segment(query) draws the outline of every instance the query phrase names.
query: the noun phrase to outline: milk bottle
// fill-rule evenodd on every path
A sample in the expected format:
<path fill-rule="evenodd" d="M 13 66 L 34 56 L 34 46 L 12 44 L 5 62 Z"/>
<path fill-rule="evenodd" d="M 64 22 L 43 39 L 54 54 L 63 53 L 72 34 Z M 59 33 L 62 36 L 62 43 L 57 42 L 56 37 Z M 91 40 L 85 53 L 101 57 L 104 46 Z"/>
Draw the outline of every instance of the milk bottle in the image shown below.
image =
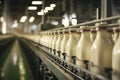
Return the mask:
<path fill-rule="evenodd" d="M 76 65 L 80 67 L 81 68 L 85 68 L 86 64 L 84 63 L 87 62 L 87 64 L 90 59 L 90 55 L 91 47 L 92 43 L 90 39 L 90 27 L 88 26 L 82 26 L 80 27 L 81 31 L 81 37 L 77 45 L 76 52 L 76 56 L 77 60 L 76 61 Z"/>
<path fill-rule="evenodd" d="M 60 50 L 61 43 L 63 36 L 62 31 L 60 30 L 58 30 L 58 38 L 56 42 L 56 56 L 57 54 L 60 58 L 61 53 Z"/>
<path fill-rule="evenodd" d="M 120 20 L 119 22 L 119 37 L 115 44 L 115 45 L 113 49 L 112 60 L 112 67 L 113 71 L 111 72 L 113 72 L 112 75 L 112 80 L 120 80 Z"/>
<path fill-rule="evenodd" d="M 52 50 L 51 52 L 52 47 L 52 43 L 54 36 L 52 30 L 50 33 L 51 36 L 49 42 L 49 51 L 51 54 Z"/>
<path fill-rule="evenodd" d="M 66 45 L 66 52 L 67 56 L 66 54 L 66 60 L 75 64 L 76 52 L 76 47 L 78 42 L 76 36 L 76 29 L 75 28 L 71 28 L 70 27 L 69 32 L 70 35 Z"/>
<path fill-rule="evenodd" d="M 113 38 L 114 44 L 117 40 L 119 35 L 119 31 L 118 27 L 114 27 L 113 29 L 114 35 L 113 33 Z"/>
<path fill-rule="evenodd" d="M 77 29 L 76 35 L 78 42 L 80 40 L 81 34 L 80 29 Z"/>
<path fill-rule="evenodd" d="M 63 38 L 61 42 L 60 50 L 62 55 L 61 57 L 64 59 L 65 59 L 66 52 L 64 51 L 66 51 L 65 48 L 69 38 L 69 33 L 67 32 L 70 32 L 66 29 L 63 29 Z"/>
<path fill-rule="evenodd" d="M 56 48 L 55 50 L 56 46 L 56 41 L 58 37 L 57 32 L 58 31 L 54 31 L 54 37 L 52 43 L 52 52 L 55 56 L 56 52 Z"/>
<path fill-rule="evenodd" d="M 49 46 L 49 42 L 50 36 L 49 32 L 46 32 L 46 45 L 47 49 Z"/>
<path fill-rule="evenodd" d="M 95 28 L 91 28 L 90 32 L 91 30 L 90 36 L 90 40 L 93 42 L 95 40 L 96 36 L 96 32 Z"/>
<path fill-rule="evenodd" d="M 102 23 L 102 24 L 97 23 L 96 25 L 97 35 L 95 40 L 92 45 L 91 50 L 91 65 L 92 63 L 91 71 L 97 74 L 101 75 L 106 76 L 105 72 L 106 73 L 104 70 L 100 69 L 101 68 L 107 69 L 111 68 L 112 62 L 112 51 L 113 47 L 112 43 L 109 39 L 108 33 L 107 30 L 107 24 L 106 23 Z"/>
<path fill-rule="evenodd" d="M 113 29 L 112 28 L 108 28 L 107 30 L 108 32 L 108 36 L 111 43 L 112 41 L 112 43 L 114 47 L 114 42 L 112 37 L 113 33 Z"/>

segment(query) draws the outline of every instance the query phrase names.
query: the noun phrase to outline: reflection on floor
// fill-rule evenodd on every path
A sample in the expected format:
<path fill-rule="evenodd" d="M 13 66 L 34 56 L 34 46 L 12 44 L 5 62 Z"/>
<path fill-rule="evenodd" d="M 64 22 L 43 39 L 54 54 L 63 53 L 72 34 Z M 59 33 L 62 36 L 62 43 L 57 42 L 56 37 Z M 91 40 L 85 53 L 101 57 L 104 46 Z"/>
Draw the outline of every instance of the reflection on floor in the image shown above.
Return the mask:
<path fill-rule="evenodd" d="M 24 53 L 20 47 L 19 43 L 16 39 L 14 43 L 14 44 L 9 46 L 8 50 L 7 48 L 6 51 L 1 55 L 0 56 L 0 80 L 34 80 L 34 79 L 29 66 L 25 56 Z"/>

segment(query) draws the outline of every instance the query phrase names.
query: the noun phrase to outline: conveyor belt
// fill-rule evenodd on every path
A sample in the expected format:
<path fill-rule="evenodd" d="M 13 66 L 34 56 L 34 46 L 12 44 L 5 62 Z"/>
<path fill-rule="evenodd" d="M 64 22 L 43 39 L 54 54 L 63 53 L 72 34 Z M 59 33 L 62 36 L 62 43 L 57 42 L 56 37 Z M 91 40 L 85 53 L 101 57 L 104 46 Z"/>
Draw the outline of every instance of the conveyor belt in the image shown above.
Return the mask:
<path fill-rule="evenodd" d="M 111 79 L 104 77 L 100 75 L 98 75 L 87 70 L 79 68 L 75 65 L 65 61 L 66 60 L 63 60 L 56 56 L 51 54 L 48 52 L 48 48 L 36 43 L 33 43 L 35 42 L 22 38 L 24 39 L 20 39 L 20 41 L 25 44 L 26 44 L 26 46 L 30 47 L 31 50 L 34 51 L 35 54 L 40 57 L 40 58 L 47 67 L 50 71 L 51 70 L 58 79 L 59 80 L 91 80 L 91 79 L 90 75 L 91 76 L 96 78 L 96 80 L 111 80 Z M 83 72 L 83 74 L 78 72 L 79 71 Z M 65 64 L 64 65 L 62 64 L 61 63 L 61 62 Z M 66 66 L 67 64 L 67 68 Z"/>
<path fill-rule="evenodd" d="M 2 67 L 0 70 L 1 71 L 0 74 L 0 80 L 34 80 L 33 77 L 32 73 L 31 72 L 27 61 L 22 50 L 19 45 L 18 41 L 16 40 L 13 45 L 10 51 L 9 49 L 4 52 L 5 56 L 7 54 L 8 55 L 6 59 L 3 59 L 6 61 L 0 61 L 0 62 L 4 62 L 4 66 L 3 64 Z M 1 55 L 0 57 L 2 57 Z"/>
<path fill-rule="evenodd" d="M 58 79 L 59 80 L 74 80 L 73 76 L 70 75 L 63 70 L 58 66 L 52 62 L 51 61 L 51 60 L 47 58 L 44 54 L 45 53 L 41 51 L 41 52 L 38 50 L 37 49 L 35 46 L 30 45 L 30 43 L 28 42 L 25 41 L 27 40 L 22 40 L 23 44 L 24 43 L 34 51 L 36 55 L 40 57 L 40 58 L 47 67 L 50 71 L 51 70 Z M 39 54 L 40 53 L 42 54 Z M 81 78 L 81 80 L 82 80 L 82 79 Z"/>

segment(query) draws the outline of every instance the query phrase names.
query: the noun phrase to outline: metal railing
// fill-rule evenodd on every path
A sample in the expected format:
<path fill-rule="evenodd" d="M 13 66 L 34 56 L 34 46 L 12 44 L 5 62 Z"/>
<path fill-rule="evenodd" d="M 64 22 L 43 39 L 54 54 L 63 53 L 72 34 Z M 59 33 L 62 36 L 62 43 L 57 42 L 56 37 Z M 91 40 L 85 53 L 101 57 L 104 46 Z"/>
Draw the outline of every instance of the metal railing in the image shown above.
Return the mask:
<path fill-rule="evenodd" d="M 57 30 L 62 29 L 75 28 L 79 28 L 80 26 L 91 25 L 96 23 L 108 21 L 112 21 L 115 20 L 120 19 L 120 15 L 116 16 L 108 17 L 107 18 L 95 20 L 82 23 L 79 24 L 66 27 L 56 28 L 55 29 L 43 30 L 46 31 Z M 113 24 L 110 24 L 108 25 L 109 27 L 118 26 L 118 23 L 117 22 Z"/>

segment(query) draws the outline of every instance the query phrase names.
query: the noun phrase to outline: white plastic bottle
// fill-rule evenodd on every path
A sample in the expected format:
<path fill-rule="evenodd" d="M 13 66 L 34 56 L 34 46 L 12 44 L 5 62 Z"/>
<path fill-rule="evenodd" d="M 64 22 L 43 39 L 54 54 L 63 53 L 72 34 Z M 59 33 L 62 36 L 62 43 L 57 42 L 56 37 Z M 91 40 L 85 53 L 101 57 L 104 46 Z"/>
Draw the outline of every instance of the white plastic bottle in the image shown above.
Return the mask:
<path fill-rule="evenodd" d="M 58 38 L 56 42 L 56 55 L 60 57 L 61 56 L 60 45 L 61 47 L 61 42 L 63 37 L 62 30 L 58 30 Z"/>
<path fill-rule="evenodd" d="M 66 59 L 67 61 L 75 64 L 75 61 L 74 61 L 76 57 L 76 48 L 78 41 L 76 35 L 76 29 L 75 28 L 71 28 L 70 27 L 69 32 L 70 35 L 66 45 L 66 55 L 67 53 Z"/>
<path fill-rule="evenodd" d="M 113 71 L 112 76 L 112 80 L 120 80 L 120 21 L 119 23 L 119 37 L 115 44 L 114 48 L 113 48 L 112 61 L 112 68 L 113 70 L 112 73 Z"/>
<path fill-rule="evenodd" d="M 118 27 L 114 27 L 113 29 L 114 35 L 113 33 L 113 38 L 114 44 L 116 42 L 119 36 L 119 31 Z"/>
<path fill-rule="evenodd" d="M 104 69 L 110 69 L 112 65 L 112 51 L 113 47 L 112 43 L 109 39 L 107 28 L 107 24 L 106 23 L 102 23 L 102 24 L 97 23 L 96 25 L 97 35 L 95 40 L 92 45 L 91 50 L 91 64 L 94 66 L 91 67 L 91 71 L 95 73 L 100 75 L 107 76 L 107 74 L 105 73 L 108 73 L 103 70 Z M 101 67 L 102 69 L 100 69 Z"/>
<path fill-rule="evenodd" d="M 82 26 L 80 27 L 81 31 L 81 37 L 79 41 L 78 42 L 76 50 L 76 56 L 78 60 L 76 60 L 76 65 L 80 67 L 81 68 L 85 68 L 85 66 L 87 66 L 85 62 L 87 62 L 88 63 L 90 59 L 90 55 L 91 47 L 92 43 L 90 39 L 90 27 L 88 26 Z"/>
<path fill-rule="evenodd" d="M 64 59 L 65 59 L 66 52 L 65 51 L 67 50 L 65 50 L 67 42 L 68 42 L 69 37 L 69 33 L 67 32 L 70 32 L 66 29 L 63 29 L 63 38 L 61 42 L 60 50 L 62 55 L 61 58 Z"/>
<path fill-rule="evenodd" d="M 96 37 L 96 32 L 95 28 L 91 28 L 90 32 L 91 30 L 90 37 L 90 38 L 93 43 Z"/>

